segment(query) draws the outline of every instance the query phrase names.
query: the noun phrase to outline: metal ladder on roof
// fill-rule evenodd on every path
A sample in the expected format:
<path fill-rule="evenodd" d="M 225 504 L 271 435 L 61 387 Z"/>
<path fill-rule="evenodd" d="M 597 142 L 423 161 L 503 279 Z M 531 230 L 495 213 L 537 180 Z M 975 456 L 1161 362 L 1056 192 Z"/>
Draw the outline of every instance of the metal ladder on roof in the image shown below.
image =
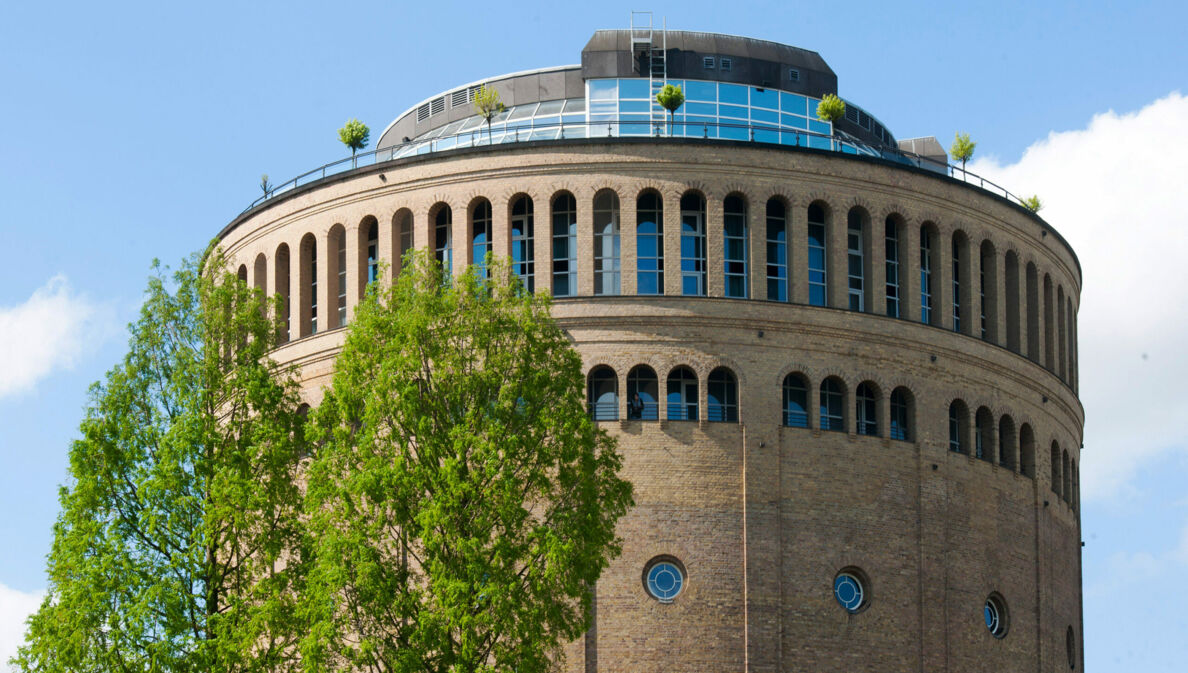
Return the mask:
<path fill-rule="evenodd" d="M 654 25 L 653 11 L 632 11 L 630 25 L 631 50 L 633 55 L 643 52 L 648 55 L 648 63 L 646 68 L 641 67 L 640 76 L 648 76 L 651 101 L 649 118 L 651 127 L 659 135 L 667 123 L 667 111 L 656 102 L 655 97 L 667 82 L 666 53 L 666 17 L 658 30 Z"/>

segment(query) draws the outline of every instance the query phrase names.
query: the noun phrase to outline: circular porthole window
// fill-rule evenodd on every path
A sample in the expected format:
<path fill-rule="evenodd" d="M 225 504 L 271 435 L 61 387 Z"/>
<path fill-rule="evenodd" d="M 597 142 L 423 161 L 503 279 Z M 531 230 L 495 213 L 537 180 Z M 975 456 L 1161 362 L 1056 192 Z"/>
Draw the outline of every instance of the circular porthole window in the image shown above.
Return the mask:
<path fill-rule="evenodd" d="M 984 607 L 984 618 L 986 626 L 992 635 L 996 638 L 1002 638 L 1006 635 L 1009 623 L 1005 601 L 997 594 L 991 594 L 986 600 Z"/>
<path fill-rule="evenodd" d="M 856 569 L 848 568 L 838 573 L 834 580 L 833 587 L 834 596 L 838 603 L 848 612 L 852 614 L 858 613 L 867 606 L 867 583 L 861 572 Z"/>
<path fill-rule="evenodd" d="M 685 575 L 684 570 L 680 563 L 674 559 L 666 557 L 657 557 L 646 566 L 644 574 L 644 585 L 648 594 L 662 603 L 670 603 L 681 591 L 685 584 Z"/>

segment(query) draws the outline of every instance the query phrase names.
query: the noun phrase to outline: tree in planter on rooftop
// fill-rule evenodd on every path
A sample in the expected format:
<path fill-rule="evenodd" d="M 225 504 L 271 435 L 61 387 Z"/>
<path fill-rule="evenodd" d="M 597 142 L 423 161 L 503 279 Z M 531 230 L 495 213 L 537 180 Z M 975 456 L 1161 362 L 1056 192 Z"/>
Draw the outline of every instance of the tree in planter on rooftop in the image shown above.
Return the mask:
<path fill-rule="evenodd" d="M 301 650 L 310 671 L 364 670 L 377 673 L 536 672 L 549 671 L 561 645 L 586 631 L 592 587 L 619 547 L 614 525 L 632 503 L 631 484 L 619 478 L 620 461 L 615 442 L 593 424 L 585 408 L 585 382 L 580 359 L 550 315 L 548 296 L 527 294 L 505 261 L 488 259 L 488 276 L 480 277 L 472 266 L 462 277 L 449 279 L 427 251 L 417 251 L 391 288 L 372 286 L 351 324 L 330 388 L 313 418 L 315 440 L 323 443 L 310 471 L 308 511 L 316 540 L 316 565 L 304 601 L 311 628 Z"/>
<path fill-rule="evenodd" d="M 665 84 L 663 88 L 657 93 L 656 98 L 657 102 L 669 112 L 669 135 L 672 136 L 672 130 L 673 118 L 676 110 L 678 110 L 685 101 L 685 96 L 681 87 L 669 84 Z"/>
<path fill-rule="evenodd" d="M 70 446 L 70 483 L 60 490 L 61 507 L 48 560 L 49 589 L 13 662 L 19 671 L 46 673 L 71 671 L 248 672 L 297 670 L 295 639 L 305 631 L 294 608 L 306 569 L 296 472 L 305 444 L 296 383 L 291 372 L 267 358 L 277 332 L 278 302 L 270 302 L 227 270 L 216 250 L 201 263 L 193 257 L 171 276 L 156 266 L 123 362 L 92 387 L 79 438 Z"/>

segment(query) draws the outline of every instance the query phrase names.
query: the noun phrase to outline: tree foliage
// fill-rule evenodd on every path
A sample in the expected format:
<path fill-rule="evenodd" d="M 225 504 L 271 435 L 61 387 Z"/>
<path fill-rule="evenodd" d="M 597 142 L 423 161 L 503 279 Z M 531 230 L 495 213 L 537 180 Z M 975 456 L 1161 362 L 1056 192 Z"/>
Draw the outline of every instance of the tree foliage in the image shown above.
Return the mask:
<path fill-rule="evenodd" d="M 312 531 L 318 542 L 305 605 L 311 626 L 301 652 L 310 671 L 348 670 L 428 673 L 498 671 L 529 673 L 547 670 L 560 645 L 585 631 L 592 586 L 619 548 L 614 524 L 632 503 L 631 485 L 617 476 L 621 461 L 614 442 L 587 417 L 581 361 L 549 314 L 549 299 L 525 293 L 505 262 L 488 262 L 489 280 L 474 271 L 450 280 L 426 251 L 417 251 L 393 287 L 373 289 L 357 309 L 330 388 L 314 417 L 314 437 L 321 445 L 310 471 L 309 504 Z"/>
<path fill-rule="evenodd" d="M 352 155 L 356 155 L 357 151 L 366 147 L 369 141 L 370 130 L 368 126 L 356 119 L 352 118 L 343 127 L 338 130 L 338 136 L 341 142 L 352 150 Z"/>
<path fill-rule="evenodd" d="M 1021 205 L 1034 213 L 1038 213 L 1043 207 L 1043 203 L 1038 195 L 1032 195 L 1032 196 L 1021 199 Z"/>
<path fill-rule="evenodd" d="M 498 90 L 493 87 L 481 85 L 474 95 L 472 103 L 475 113 L 484 119 L 488 128 L 488 136 L 490 139 L 491 131 L 491 124 L 493 117 L 503 111 L 505 107 Z"/>
<path fill-rule="evenodd" d="M 832 123 L 843 117 L 846 109 L 845 102 L 834 94 L 826 94 L 819 103 L 816 111 L 819 119 Z"/>
<path fill-rule="evenodd" d="M 665 84 L 663 88 L 657 93 L 656 98 L 657 102 L 669 112 L 669 134 L 672 135 L 672 124 L 675 111 L 678 110 L 685 101 L 685 96 L 681 87 L 670 84 Z"/>
<path fill-rule="evenodd" d="M 267 357 L 276 329 L 263 296 L 226 271 L 217 253 L 206 259 L 207 274 L 193 257 L 171 276 L 156 265 L 138 321 L 130 326 L 129 350 L 123 362 L 92 387 L 84 421 L 70 451 L 70 484 L 60 490 L 61 508 L 48 561 L 49 591 L 38 612 L 30 618 L 26 642 L 12 662 L 19 670 L 45 672 L 83 671 L 236 672 L 295 669 L 295 598 L 304 574 L 298 520 L 302 502 L 296 479 L 303 434 L 296 384 L 286 371 Z"/>
<path fill-rule="evenodd" d="M 964 171 L 967 161 L 973 157 L 977 142 L 971 141 L 969 133 L 956 133 L 954 141 L 950 148 L 950 155 L 952 159 L 960 160 L 962 164 L 962 170 Z"/>

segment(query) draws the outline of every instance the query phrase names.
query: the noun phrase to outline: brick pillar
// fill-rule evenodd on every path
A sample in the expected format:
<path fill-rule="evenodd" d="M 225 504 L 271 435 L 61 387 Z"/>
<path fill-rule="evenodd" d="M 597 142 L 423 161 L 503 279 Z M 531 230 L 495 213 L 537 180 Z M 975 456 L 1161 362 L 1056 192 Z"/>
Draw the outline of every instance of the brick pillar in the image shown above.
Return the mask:
<path fill-rule="evenodd" d="M 867 248 L 865 257 L 867 266 L 866 275 L 866 312 L 878 315 L 886 315 L 886 262 L 885 229 L 884 221 L 875 219 L 872 215 L 872 219 L 867 229 L 866 244 Z"/>
<path fill-rule="evenodd" d="M 664 195 L 663 214 L 664 276 L 665 294 L 671 296 L 681 296 L 680 211 L 680 193 L 669 192 Z"/>
<path fill-rule="evenodd" d="M 594 292 L 594 270 L 593 194 L 574 194 L 577 204 L 576 227 L 576 241 L 577 287 L 576 296 L 592 296 Z"/>
<path fill-rule="evenodd" d="M 635 295 L 637 291 L 637 242 L 636 233 L 637 219 L 636 196 L 625 196 L 620 198 L 619 220 L 621 261 L 620 265 L 621 275 L 621 292 L 625 295 Z M 637 194 L 639 189 L 631 188 L 628 193 Z"/>
<path fill-rule="evenodd" d="M 492 223 L 491 227 L 492 243 L 492 252 L 495 257 L 505 259 L 511 256 L 511 236 L 510 225 L 511 201 L 507 201 L 500 203 L 492 202 Z"/>
<path fill-rule="evenodd" d="M 809 304 L 808 277 L 808 262 L 807 247 L 808 243 L 807 222 L 807 207 L 790 206 L 787 212 L 787 225 L 789 293 L 789 298 L 792 303 L 801 304 Z"/>
<path fill-rule="evenodd" d="M 318 307 L 317 324 L 317 332 L 322 333 L 330 329 L 334 323 L 330 320 L 331 312 L 337 312 L 336 299 L 336 292 L 332 288 L 332 277 L 331 270 L 336 265 L 337 249 L 331 247 L 331 239 L 328 232 L 317 237 L 317 303 Z"/>
<path fill-rule="evenodd" d="M 453 250 L 453 277 L 461 277 L 472 262 L 472 252 L 471 214 L 468 204 L 460 203 L 456 204 L 451 203 L 452 212 L 451 237 L 451 246 Z"/>
<path fill-rule="evenodd" d="M 724 270 L 724 211 L 722 199 L 707 197 L 705 202 L 706 266 L 706 296 L 721 297 L 725 295 Z"/>
<path fill-rule="evenodd" d="M 344 229 L 346 250 L 347 280 L 346 305 L 347 324 L 353 319 L 355 309 L 364 294 L 368 280 L 367 251 L 368 230 L 371 223 L 369 218 Z"/>
<path fill-rule="evenodd" d="M 848 308 L 848 270 L 847 217 L 846 213 L 831 209 L 826 215 L 827 275 L 827 288 L 828 306 L 836 308 Z"/>
<path fill-rule="evenodd" d="M 552 280 L 553 265 L 552 256 L 552 210 L 550 200 L 547 195 L 533 195 L 533 238 L 535 281 L 535 291 L 539 293 L 547 291 L 551 294 L 553 285 Z"/>
<path fill-rule="evenodd" d="M 757 202 L 748 195 L 747 200 L 747 250 L 748 276 L 748 298 L 762 301 L 768 299 L 766 274 L 767 254 L 766 242 L 767 238 L 766 202 Z"/>
<path fill-rule="evenodd" d="M 934 235 L 933 250 L 933 257 L 935 264 L 932 270 L 934 294 L 934 314 L 932 324 L 940 326 L 948 330 L 952 330 L 954 325 L 953 314 L 952 257 L 952 240 L 951 233 L 941 232 Z"/>

